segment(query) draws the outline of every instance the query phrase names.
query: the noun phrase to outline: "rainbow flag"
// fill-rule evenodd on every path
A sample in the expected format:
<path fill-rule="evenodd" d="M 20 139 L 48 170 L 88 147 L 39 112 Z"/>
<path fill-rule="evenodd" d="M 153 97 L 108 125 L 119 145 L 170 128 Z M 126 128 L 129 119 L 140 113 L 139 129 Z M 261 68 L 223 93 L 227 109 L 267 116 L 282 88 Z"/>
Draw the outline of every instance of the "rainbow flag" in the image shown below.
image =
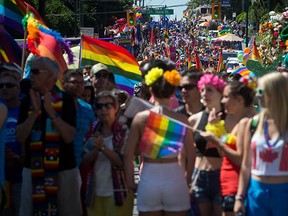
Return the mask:
<path fill-rule="evenodd" d="M 167 155 L 181 151 L 187 128 L 184 124 L 178 121 L 163 115 L 150 111 L 144 131 L 140 143 L 140 151 L 144 153 L 151 158 L 155 159 L 163 157 Z"/>
<path fill-rule="evenodd" d="M 252 60 L 256 60 L 260 62 L 260 64 L 262 64 L 262 60 L 260 56 L 259 52 L 257 48 L 256 41 L 255 37 L 253 41 L 252 51 L 251 58 Z"/>
<path fill-rule="evenodd" d="M 222 49 L 220 49 L 219 60 L 218 59 L 217 71 L 215 72 L 219 73 L 224 70 L 224 61 L 222 51 Z"/>
<path fill-rule="evenodd" d="M 34 55 L 38 56 L 47 57 L 57 62 L 60 68 L 61 72 L 58 78 L 56 85 L 62 90 L 62 77 L 64 73 L 68 68 L 63 56 L 63 51 L 67 53 L 68 57 L 68 64 L 73 63 L 74 56 L 70 48 L 69 44 L 67 44 L 62 36 L 57 32 L 48 28 L 40 23 L 39 21 L 35 19 L 33 14 L 29 13 L 23 20 L 23 26 L 27 27 L 27 33 L 28 31 L 27 40 L 28 48 L 30 52 Z M 26 65 L 31 65 L 31 62 L 26 62 Z M 29 77 L 29 73 L 25 75 Z M 33 58 L 30 59 L 33 61 Z"/>
<path fill-rule="evenodd" d="M 164 33 L 163 37 L 164 36 L 165 43 L 167 44 L 169 40 L 169 36 L 167 28 L 165 28 Z"/>
<path fill-rule="evenodd" d="M 240 74 L 242 77 L 247 76 L 253 78 L 257 76 L 245 66 L 241 66 L 243 67 L 239 67 L 232 72 L 232 75 L 236 74 Z"/>
<path fill-rule="evenodd" d="M 103 63 L 108 67 L 110 71 L 114 73 L 115 77 L 115 81 L 118 87 L 126 91 L 132 95 L 135 84 L 141 81 L 141 73 L 139 69 L 139 65 L 135 58 L 129 51 L 122 47 L 108 42 L 103 41 L 87 36 L 82 35 L 81 40 L 81 66 L 88 65 L 93 65 L 97 63 Z"/>
<path fill-rule="evenodd" d="M 1 37 L 0 44 L 0 61 L 3 62 L 14 62 L 18 64 L 19 66 L 21 65 L 22 51 L 20 47 L 14 39 L 4 28 L 0 27 L 0 39 Z"/>
<path fill-rule="evenodd" d="M 203 69 L 200 59 L 198 55 L 198 53 L 199 52 L 195 51 L 195 60 L 196 68 L 200 71 L 204 70 Z"/>
<path fill-rule="evenodd" d="M 31 5 L 26 2 L 22 0 L 14 0 L 17 5 L 19 8 L 23 16 L 26 16 L 28 12 L 33 14 L 35 19 L 39 22 L 44 25 L 45 23 L 41 16 L 40 15 Z"/>
<path fill-rule="evenodd" d="M 23 14 L 19 8 L 13 0 L 0 0 L 0 25 L 2 24 L 10 33 L 10 31 L 14 32 L 13 31 L 19 34 L 23 34 L 24 32 L 22 25 Z"/>

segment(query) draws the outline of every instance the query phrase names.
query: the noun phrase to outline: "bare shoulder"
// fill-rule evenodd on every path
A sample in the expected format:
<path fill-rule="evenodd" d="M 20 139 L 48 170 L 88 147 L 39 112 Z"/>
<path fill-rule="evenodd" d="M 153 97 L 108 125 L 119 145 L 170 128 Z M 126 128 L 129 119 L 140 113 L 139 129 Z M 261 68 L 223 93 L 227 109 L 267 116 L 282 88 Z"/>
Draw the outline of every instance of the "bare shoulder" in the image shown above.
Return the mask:
<path fill-rule="evenodd" d="M 194 126 L 198 121 L 199 123 L 200 118 L 201 120 L 202 112 L 198 112 L 198 113 L 191 115 L 188 119 L 188 120 L 190 124 L 190 125 Z"/>
<path fill-rule="evenodd" d="M 133 123 L 136 124 L 142 124 L 146 122 L 149 115 L 149 111 L 147 110 L 137 113 L 133 119 Z"/>

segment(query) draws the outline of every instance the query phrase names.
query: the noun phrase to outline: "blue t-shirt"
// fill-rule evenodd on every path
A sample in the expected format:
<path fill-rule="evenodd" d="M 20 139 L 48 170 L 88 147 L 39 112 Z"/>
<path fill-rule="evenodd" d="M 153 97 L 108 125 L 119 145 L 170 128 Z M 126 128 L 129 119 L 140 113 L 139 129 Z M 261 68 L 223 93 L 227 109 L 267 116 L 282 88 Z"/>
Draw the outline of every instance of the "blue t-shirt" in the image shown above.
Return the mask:
<path fill-rule="evenodd" d="M 6 126 L 4 134 L 5 138 L 5 143 L 6 149 L 10 150 L 15 154 L 19 156 L 21 155 L 21 150 L 20 145 L 17 140 L 16 137 L 16 129 L 18 118 L 18 117 L 20 106 L 16 106 L 18 107 L 8 109 L 8 114 L 6 122 Z M 8 168 L 6 168 L 5 173 L 6 180 L 14 182 L 21 182 L 22 180 L 22 166 L 19 165 L 19 160 L 17 163 L 14 159 L 13 165 L 18 164 L 17 166 L 12 169 Z"/>
<path fill-rule="evenodd" d="M 15 154 L 20 155 L 20 146 L 16 139 L 16 129 L 18 118 L 19 110 L 19 106 L 16 107 L 11 109 L 8 109 L 8 117 L 6 123 L 5 135 L 5 139 L 6 147 L 11 149 Z"/>
<path fill-rule="evenodd" d="M 74 152 L 76 161 L 78 168 L 80 165 L 82 160 L 83 150 L 83 144 L 85 136 L 89 129 L 92 123 L 96 120 L 93 109 L 92 109 L 91 105 L 80 99 L 77 99 L 78 105 L 77 109 L 76 128 L 76 133 L 74 137 L 73 144 L 74 142 Z"/>

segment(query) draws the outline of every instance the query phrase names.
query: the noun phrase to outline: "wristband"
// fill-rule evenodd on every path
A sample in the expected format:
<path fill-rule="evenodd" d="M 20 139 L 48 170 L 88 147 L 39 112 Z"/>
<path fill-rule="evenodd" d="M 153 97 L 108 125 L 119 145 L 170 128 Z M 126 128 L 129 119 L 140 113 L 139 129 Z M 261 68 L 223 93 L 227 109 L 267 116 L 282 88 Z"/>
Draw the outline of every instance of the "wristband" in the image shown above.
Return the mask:
<path fill-rule="evenodd" d="M 235 198 L 235 200 L 238 200 L 243 201 L 245 198 L 246 197 L 242 194 L 238 195 L 236 195 Z"/>
<path fill-rule="evenodd" d="M 103 145 L 100 149 L 99 147 L 99 151 L 102 151 L 102 153 L 105 149 L 105 145 Z"/>

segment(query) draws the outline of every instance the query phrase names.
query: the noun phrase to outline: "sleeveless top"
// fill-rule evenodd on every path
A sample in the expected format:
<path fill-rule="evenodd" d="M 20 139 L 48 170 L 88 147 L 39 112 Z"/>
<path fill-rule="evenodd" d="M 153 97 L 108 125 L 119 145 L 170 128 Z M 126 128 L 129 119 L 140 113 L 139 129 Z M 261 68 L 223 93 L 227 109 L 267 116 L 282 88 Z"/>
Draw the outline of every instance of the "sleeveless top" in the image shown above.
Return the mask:
<path fill-rule="evenodd" d="M 268 146 L 264 134 L 258 133 L 253 135 L 251 142 L 251 157 L 252 155 L 251 172 L 252 174 L 258 176 L 288 176 L 288 133 L 286 133 L 285 137 L 280 137 L 269 141 L 273 145 Z"/>
<path fill-rule="evenodd" d="M 238 181 L 240 169 L 240 167 L 234 163 L 229 159 L 225 156 L 224 155 L 222 162 L 220 175 L 221 191 L 223 196 L 230 195 L 234 195 L 237 193 L 238 185 Z M 234 143 L 229 143 L 231 144 L 226 143 L 225 145 L 234 150 L 236 150 L 236 142 Z"/>
<path fill-rule="evenodd" d="M 197 156 L 214 157 L 218 157 L 220 158 L 217 148 L 210 148 L 206 149 L 207 141 L 201 136 L 200 136 L 199 132 L 195 131 L 194 134 L 194 139 L 196 146 L 196 154 Z M 207 131 L 204 129 L 208 122 L 208 119 L 209 113 L 205 111 L 202 111 L 202 115 L 199 123 L 197 127 L 197 130 L 203 131 Z"/>

